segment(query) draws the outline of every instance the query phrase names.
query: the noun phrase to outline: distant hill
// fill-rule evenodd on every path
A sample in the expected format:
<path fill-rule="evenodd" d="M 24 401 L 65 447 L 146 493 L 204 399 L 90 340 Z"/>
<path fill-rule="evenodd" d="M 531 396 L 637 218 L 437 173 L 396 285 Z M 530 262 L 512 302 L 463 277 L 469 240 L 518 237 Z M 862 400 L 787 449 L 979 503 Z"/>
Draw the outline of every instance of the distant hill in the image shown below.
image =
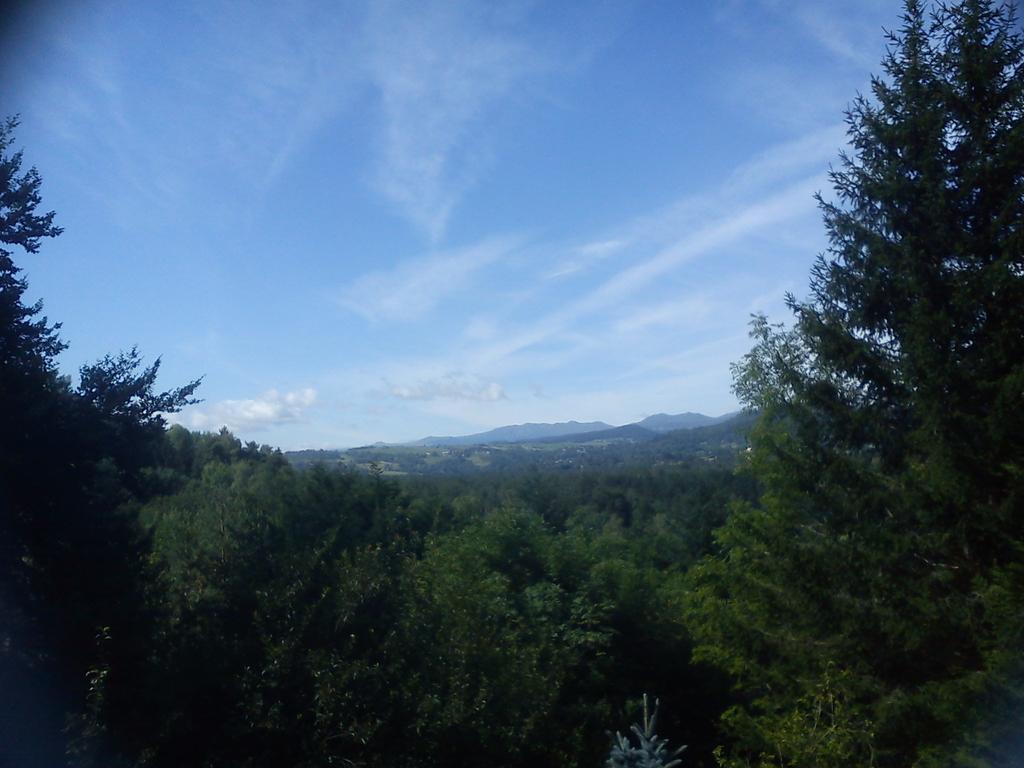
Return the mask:
<path fill-rule="evenodd" d="M 626 466 L 652 466 L 676 463 L 711 462 L 721 466 L 732 466 L 747 446 L 747 434 L 757 415 L 753 413 L 738 413 L 712 419 L 711 425 L 657 432 L 635 424 L 520 441 L 438 445 L 379 445 L 335 451 L 289 451 L 284 456 L 299 469 L 320 465 L 362 471 L 379 470 L 388 475 L 464 476 L 485 473 L 516 473 L 535 470 L 556 471 L 600 470 Z M 543 426 L 561 429 L 563 425 L 521 425 L 525 427 Z M 461 439 L 479 439 L 475 435 Z"/>
<path fill-rule="evenodd" d="M 680 414 L 669 414 L 661 413 L 650 416 L 637 423 L 616 427 L 603 422 L 591 422 L 531 423 L 501 427 L 485 432 L 462 436 L 432 436 L 402 445 L 429 447 L 485 445 L 511 443 L 587 442 L 601 440 L 647 440 L 658 434 L 684 429 L 691 429 L 709 426 L 728 421 L 736 416 L 736 412 L 717 417 L 711 417 L 699 413 L 688 412 Z"/>
<path fill-rule="evenodd" d="M 529 441 L 535 443 L 584 443 L 604 441 L 618 441 L 641 442 L 654 439 L 659 433 L 636 424 L 628 424 L 623 426 L 569 435 L 561 435 Z"/>
<path fill-rule="evenodd" d="M 661 433 L 684 429 L 689 429 L 708 426 L 730 420 L 736 416 L 736 412 L 730 413 L 717 417 L 710 417 L 699 413 L 688 412 L 672 415 L 663 413 L 655 414 L 637 422 L 637 425 L 651 431 Z"/>
<path fill-rule="evenodd" d="M 458 446 L 506 443 L 528 442 L 611 429 L 612 425 L 600 421 L 582 423 L 574 421 L 559 423 L 531 423 L 501 427 L 485 432 L 462 436 L 437 437 L 433 435 L 405 445 L 414 446 Z"/>

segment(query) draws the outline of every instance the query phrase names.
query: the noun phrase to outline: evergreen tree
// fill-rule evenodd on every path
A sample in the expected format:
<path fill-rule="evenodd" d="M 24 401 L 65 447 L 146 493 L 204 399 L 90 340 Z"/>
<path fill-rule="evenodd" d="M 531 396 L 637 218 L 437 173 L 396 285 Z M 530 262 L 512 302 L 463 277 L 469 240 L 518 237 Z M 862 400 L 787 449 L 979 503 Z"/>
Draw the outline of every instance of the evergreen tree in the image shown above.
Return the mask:
<path fill-rule="evenodd" d="M 901 30 L 891 36 L 883 77 L 872 80 L 872 99 L 858 96 L 847 113 L 851 151 L 831 173 L 835 198 L 820 201 L 831 246 L 813 267 L 808 300 L 787 299 L 796 319 L 790 331 L 755 319 L 755 347 L 735 369 L 737 395 L 765 415 L 755 433 L 751 467 L 766 489 L 759 506 L 739 506 L 718 535 L 720 554 L 695 568 L 689 614 L 700 643 L 696 654 L 731 671 L 748 700 L 726 717 L 737 744 L 731 755 L 738 765 L 881 765 L 1010 764 L 1009 735 L 1023 726 L 1021 610 L 1024 606 L 1024 395 L 1024 49 L 1012 8 L 980 0 L 937 6 L 930 16 L 917 0 L 907 1 Z"/>
<path fill-rule="evenodd" d="M 617 732 L 613 746 L 606 764 L 607 768 L 675 768 L 683 763 L 679 757 L 685 750 L 685 746 L 677 748 L 669 753 L 667 740 L 656 735 L 655 730 L 659 701 L 655 700 L 654 712 L 648 710 L 648 696 L 643 694 L 643 727 L 634 724 L 631 729 L 637 741 L 637 746 L 633 746 L 628 738 Z"/>
<path fill-rule="evenodd" d="M 34 167 L 21 174 L 23 155 L 21 151 L 10 153 L 14 130 L 18 124 L 17 118 L 6 118 L 0 125 L 0 372 L 3 376 L 2 382 L 4 392 L 15 386 L 13 378 L 16 374 L 52 373 L 53 359 L 64 347 L 55 334 L 60 325 L 49 326 L 45 317 L 40 317 L 41 303 L 28 306 L 21 303 L 27 284 L 14 262 L 11 247 L 19 247 L 29 254 L 37 254 L 42 239 L 59 235 L 63 230 L 53 223 L 55 211 L 39 214 L 41 177 Z"/>
<path fill-rule="evenodd" d="M 0 664 L 0 678 L 29 681 L 12 687 L 10 711 L 19 715 L 0 724 L 0 743 L 18 741 L 11 754 L 61 742 L 56 717 L 33 709 L 41 705 L 31 692 L 36 687 L 55 690 L 46 704 L 73 709 L 106 677 L 130 677 L 144 655 L 149 620 L 143 602 L 146 543 L 135 516 L 138 503 L 151 493 L 148 467 L 161 452 L 165 424 L 161 415 L 191 403 L 199 381 L 160 394 L 153 389 L 160 361 L 146 368 L 136 350 L 82 368 L 79 389 L 57 371 L 56 356 L 66 347 L 42 313 L 41 303 L 25 305 L 27 283 L 14 259 L 16 249 L 35 255 L 44 239 L 61 234 L 53 212 L 40 213 L 42 180 L 35 167 L 22 173 L 22 152 L 11 152 L 17 120 L 11 117 L 0 124 L 0 432 L 5 442 L 0 454 Z"/>

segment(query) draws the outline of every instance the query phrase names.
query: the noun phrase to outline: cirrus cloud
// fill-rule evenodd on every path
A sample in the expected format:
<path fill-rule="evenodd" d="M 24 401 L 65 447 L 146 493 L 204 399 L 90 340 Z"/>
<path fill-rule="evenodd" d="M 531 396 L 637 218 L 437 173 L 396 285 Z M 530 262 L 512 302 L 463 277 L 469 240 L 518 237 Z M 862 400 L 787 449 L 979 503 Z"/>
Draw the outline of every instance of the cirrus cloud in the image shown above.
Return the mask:
<path fill-rule="evenodd" d="M 515 248 L 518 242 L 516 238 L 500 236 L 490 238 L 469 247 L 432 253 L 424 257 L 407 260 L 388 270 L 369 272 L 359 277 L 338 296 L 338 304 L 372 321 L 387 321 L 398 322 L 415 320 L 432 310 L 446 298 L 469 287 L 482 269 L 508 256 Z"/>
<path fill-rule="evenodd" d="M 443 2 L 385 2 L 373 4 L 367 24 L 368 73 L 379 94 L 382 121 L 380 155 L 375 186 L 436 243 L 442 238 L 450 215 L 464 193 L 473 185 L 487 154 L 486 132 L 478 129 L 484 117 L 508 100 L 509 95 L 552 68 L 545 53 L 532 43 L 516 20 L 518 15 L 483 4 Z"/>
<path fill-rule="evenodd" d="M 457 372 L 451 372 L 435 379 L 423 380 L 411 385 L 388 385 L 388 393 L 393 397 L 404 400 L 455 400 L 489 402 L 507 399 L 503 386 L 499 382 L 487 380 L 477 376 L 470 376 Z"/>

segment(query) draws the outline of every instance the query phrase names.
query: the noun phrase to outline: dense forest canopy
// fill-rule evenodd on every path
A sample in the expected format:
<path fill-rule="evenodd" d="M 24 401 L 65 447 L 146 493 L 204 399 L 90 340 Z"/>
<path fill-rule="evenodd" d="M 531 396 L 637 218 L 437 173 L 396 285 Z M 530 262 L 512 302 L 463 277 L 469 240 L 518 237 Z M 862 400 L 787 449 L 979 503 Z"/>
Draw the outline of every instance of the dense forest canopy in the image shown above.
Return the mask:
<path fill-rule="evenodd" d="M 159 392 L 159 359 L 148 365 L 135 347 L 82 368 L 76 385 L 58 371 L 59 328 L 25 300 L 26 281 L 14 258 L 32 256 L 61 231 L 54 212 L 43 212 L 41 175 L 15 149 L 16 119 L 0 126 L 0 492 L 0 683 L 9 699 L 0 722 L 0 765 L 265 766 L 594 765 L 791 766 L 1016 766 L 1024 761 L 1024 142 L 1024 46 L 1011 7 L 975 0 L 933 7 L 909 0 L 880 75 L 847 112 L 850 148 L 831 173 L 833 193 L 820 199 L 830 249 L 816 261 L 807 298 L 790 297 L 791 326 L 754 318 L 752 351 L 735 366 L 735 390 L 752 411 L 746 419 L 608 452 L 579 452 L 570 472 L 512 448 L 500 462 L 424 475 L 407 455 L 408 477 L 388 477 L 371 448 L 354 467 L 287 458 L 271 447 L 167 425 L 166 416 L 196 401 L 199 380 Z M 657 734 L 645 691 L 660 699 Z"/>

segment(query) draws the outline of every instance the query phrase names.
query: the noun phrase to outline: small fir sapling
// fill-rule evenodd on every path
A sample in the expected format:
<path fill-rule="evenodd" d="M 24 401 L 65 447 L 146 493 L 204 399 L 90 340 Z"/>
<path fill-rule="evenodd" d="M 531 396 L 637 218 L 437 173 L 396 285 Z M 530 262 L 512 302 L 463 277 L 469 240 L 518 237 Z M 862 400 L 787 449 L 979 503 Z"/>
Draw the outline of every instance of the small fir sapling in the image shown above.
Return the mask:
<path fill-rule="evenodd" d="M 668 741 L 657 736 L 654 731 L 660 700 L 655 700 L 653 713 L 649 711 L 647 694 L 643 694 L 643 727 L 635 723 L 631 729 L 637 740 L 637 746 L 633 746 L 628 737 L 616 731 L 615 740 L 606 763 L 607 768 L 673 768 L 680 765 L 681 761 L 678 757 L 687 747 L 682 746 L 668 753 Z"/>

